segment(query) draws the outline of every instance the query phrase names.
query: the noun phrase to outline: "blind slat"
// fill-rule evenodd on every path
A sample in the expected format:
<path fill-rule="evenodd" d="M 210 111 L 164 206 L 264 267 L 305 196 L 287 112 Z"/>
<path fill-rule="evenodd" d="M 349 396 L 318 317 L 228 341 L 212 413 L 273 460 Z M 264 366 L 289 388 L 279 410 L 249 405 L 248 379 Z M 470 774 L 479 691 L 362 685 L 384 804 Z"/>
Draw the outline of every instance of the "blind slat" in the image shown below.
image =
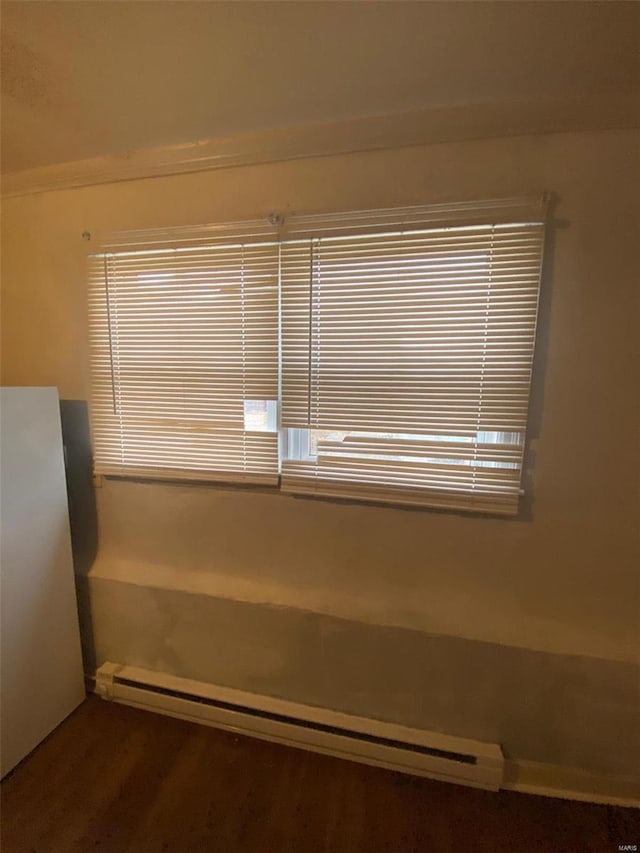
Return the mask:
<path fill-rule="evenodd" d="M 543 222 L 427 230 L 411 233 L 323 236 L 282 246 L 283 385 L 282 423 L 289 431 L 291 448 L 282 465 L 282 487 L 289 492 L 448 507 L 514 514 L 518 504 L 536 321 L 543 235 Z"/>
<path fill-rule="evenodd" d="M 101 251 L 91 256 L 89 300 L 93 381 L 92 414 L 96 472 L 115 475 L 276 484 L 282 474 L 282 487 L 288 492 L 509 514 L 517 511 L 528 409 L 544 231 L 544 199 L 505 199 L 477 202 L 311 216 L 292 216 L 282 225 L 278 218 L 195 228 L 108 235 Z"/>
<path fill-rule="evenodd" d="M 272 244 L 198 247 L 196 251 L 176 251 L 172 248 L 108 253 L 92 258 L 90 307 L 92 334 L 93 387 L 92 418 L 95 452 L 95 469 L 98 473 L 167 478 L 225 480 L 278 483 L 278 437 L 273 426 L 266 422 L 266 403 L 278 400 L 278 245 Z M 245 405 L 262 407 L 263 430 L 246 416 Z"/>

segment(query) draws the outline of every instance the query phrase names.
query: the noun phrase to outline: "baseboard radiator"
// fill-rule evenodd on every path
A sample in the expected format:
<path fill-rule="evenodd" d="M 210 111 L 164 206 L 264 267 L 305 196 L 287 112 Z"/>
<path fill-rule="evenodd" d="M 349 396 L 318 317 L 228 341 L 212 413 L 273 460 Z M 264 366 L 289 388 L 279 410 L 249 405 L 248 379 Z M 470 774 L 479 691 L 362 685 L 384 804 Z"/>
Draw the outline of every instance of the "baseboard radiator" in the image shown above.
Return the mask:
<path fill-rule="evenodd" d="M 108 662 L 96 671 L 95 692 L 105 699 L 230 731 L 236 733 L 411 774 L 496 791 L 501 787 L 504 774 L 504 759 L 500 746 L 431 732 L 236 690 L 134 667 Z"/>

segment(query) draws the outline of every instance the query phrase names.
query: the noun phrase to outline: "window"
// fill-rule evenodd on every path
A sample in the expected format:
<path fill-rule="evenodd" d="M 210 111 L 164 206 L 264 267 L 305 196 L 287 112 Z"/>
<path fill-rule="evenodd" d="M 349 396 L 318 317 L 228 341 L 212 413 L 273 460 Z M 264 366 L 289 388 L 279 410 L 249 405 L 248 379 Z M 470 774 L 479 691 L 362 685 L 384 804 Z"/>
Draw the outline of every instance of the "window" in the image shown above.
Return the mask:
<path fill-rule="evenodd" d="M 233 242 L 234 233 L 197 245 L 126 247 L 102 253 L 92 259 L 91 316 L 93 376 L 92 421 L 96 472 L 107 474 L 221 480 L 278 484 L 277 402 L 278 398 L 278 245 L 255 234 L 242 242 Z"/>
<path fill-rule="evenodd" d="M 319 217 L 292 217 L 277 233 L 248 222 L 232 241 L 233 229 L 185 236 L 171 245 L 111 247 L 94 258 L 92 298 L 94 341 L 94 434 L 98 472 L 280 482 L 286 492 L 508 514 L 517 513 L 526 430 L 544 230 L 544 203 L 516 199 L 498 202 L 380 211 Z"/>

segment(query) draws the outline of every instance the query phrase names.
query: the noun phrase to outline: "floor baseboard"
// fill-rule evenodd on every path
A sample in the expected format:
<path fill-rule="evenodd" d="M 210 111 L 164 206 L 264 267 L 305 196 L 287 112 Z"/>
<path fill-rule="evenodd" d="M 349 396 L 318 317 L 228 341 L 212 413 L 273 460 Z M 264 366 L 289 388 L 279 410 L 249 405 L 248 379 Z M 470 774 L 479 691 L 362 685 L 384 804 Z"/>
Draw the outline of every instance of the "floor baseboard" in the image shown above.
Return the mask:
<path fill-rule="evenodd" d="M 640 780 L 635 780 L 628 777 L 619 777 L 594 774 L 584 770 L 524 760 L 507 760 L 505 764 L 505 777 L 502 789 L 524 793 L 592 803 L 640 808 Z"/>

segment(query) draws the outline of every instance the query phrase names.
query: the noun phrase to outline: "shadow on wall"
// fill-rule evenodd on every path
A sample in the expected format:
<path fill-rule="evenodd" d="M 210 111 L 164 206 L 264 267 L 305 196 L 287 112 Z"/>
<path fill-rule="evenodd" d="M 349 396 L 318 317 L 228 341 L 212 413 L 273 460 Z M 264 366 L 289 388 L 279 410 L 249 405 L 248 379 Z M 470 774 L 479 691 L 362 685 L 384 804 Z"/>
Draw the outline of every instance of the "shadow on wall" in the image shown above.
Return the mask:
<path fill-rule="evenodd" d="M 554 284 L 555 254 L 557 231 L 569 228 L 569 221 L 555 218 L 555 209 L 559 201 L 557 194 L 549 194 L 549 203 L 540 286 L 536 335 L 532 368 L 532 374 L 526 442 L 523 464 L 522 486 L 523 492 L 520 502 L 518 521 L 529 521 L 533 520 L 533 497 L 535 490 L 536 451 L 532 443 L 541 436 L 548 359 L 549 339 Z"/>
<path fill-rule="evenodd" d="M 61 400 L 60 405 L 71 535 L 77 598 L 85 673 L 95 672 L 95 652 L 87 576 L 97 554 L 98 537 L 97 513 L 93 480 L 93 468 L 87 402 L 82 400 Z"/>

